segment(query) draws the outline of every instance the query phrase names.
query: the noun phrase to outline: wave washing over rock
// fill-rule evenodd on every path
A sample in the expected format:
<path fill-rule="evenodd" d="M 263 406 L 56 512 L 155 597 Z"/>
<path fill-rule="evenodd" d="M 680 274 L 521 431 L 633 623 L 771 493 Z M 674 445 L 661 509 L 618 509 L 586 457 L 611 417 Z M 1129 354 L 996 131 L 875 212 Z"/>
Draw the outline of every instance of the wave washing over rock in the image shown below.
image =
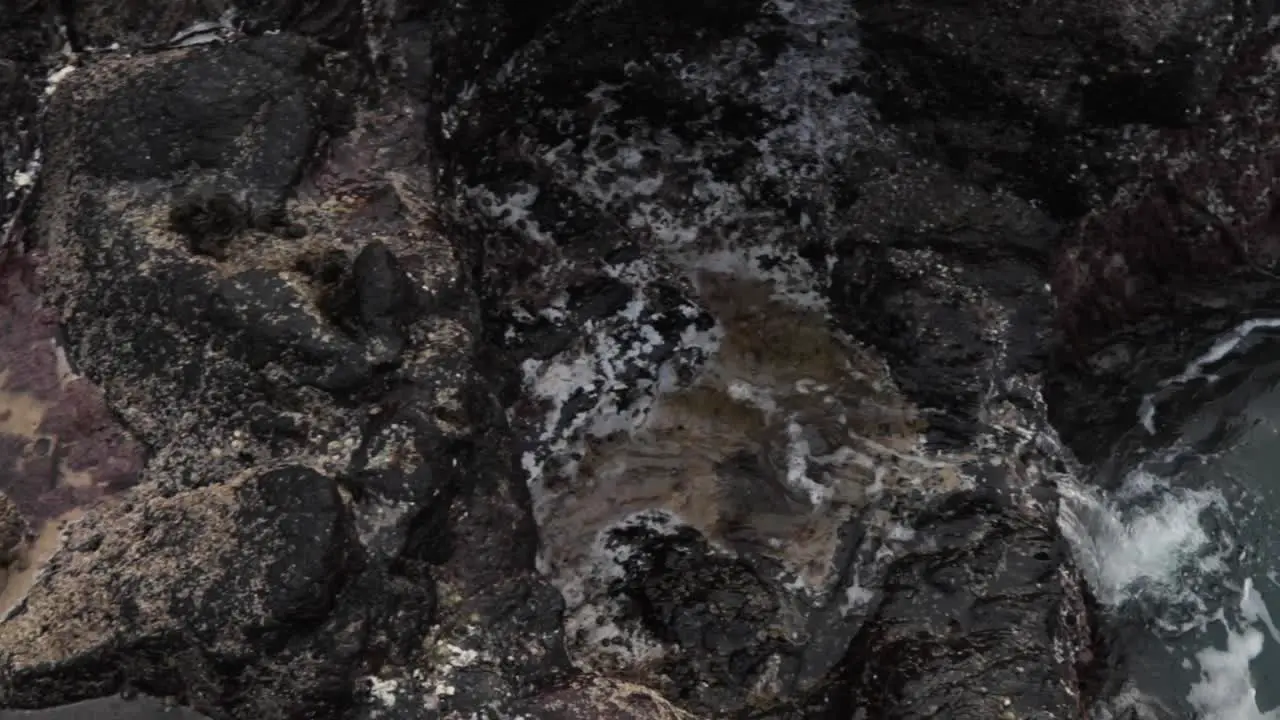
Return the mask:
<path fill-rule="evenodd" d="M 208 718 L 753 718 L 1031 718 L 1261 717 L 1248 668 L 1274 630 L 1259 573 L 1228 584 L 1239 563 L 1238 499 L 1220 484 L 1191 482 L 1177 441 L 1195 410 L 1203 384 L 1271 325 L 1258 315 L 1275 299 L 1277 30 L 1270 4 L 990 3 L 972 7 L 930 0 L 716 2 L 313 0 L 282 4 L 73 0 L 0 6 L 0 718 L 157 717 L 171 709 Z M 1177 644 L 1215 620 L 1227 631 L 1225 646 Z"/>
<path fill-rule="evenodd" d="M 1275 718 L 1280 700 L 1271 689 L 1280 637 L 1270 610 L 1280 602 L 1276 589 L 1276 547 L 1272 533 L 1277 507 L 1270 478 L 1274 467 L 1277 409 L 1274 323 L 1268 317 L 1254 317 L 1196 344 L 1183 368 L 1148 386 L 1137 405 L 1143 410 L 1112 466 L 1094 478 L 1109 492 L 1076 487 L 1064 504 L 1064 526 L 1077 547 L 1082 568 L 1106 610 L 1104 627 L 1124 639 L 1125 690 L 1098 711 L 1104 717 L 1193 717 L 1220 720 Z"/>

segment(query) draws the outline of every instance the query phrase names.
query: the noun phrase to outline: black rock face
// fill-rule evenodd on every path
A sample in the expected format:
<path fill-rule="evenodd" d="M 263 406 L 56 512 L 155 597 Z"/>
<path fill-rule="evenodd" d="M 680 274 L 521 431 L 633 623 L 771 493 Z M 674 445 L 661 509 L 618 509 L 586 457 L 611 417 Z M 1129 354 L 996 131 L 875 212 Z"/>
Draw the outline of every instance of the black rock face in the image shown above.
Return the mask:
<path fill-rule="evenodd" d="M 3 625 L 8 643 L 23 642 L 30 655 L 9 654 L 10 683 L 3 688 L 6 707 L 28 708 L 88 699 L 126 687 L 144 688 L 154 694 L 177 696 L 189 704 L 244 716 L 273 711 L 264 698 L 242 695 L 243 670 L 251 666 L 290 705 L 315 712 L 332 702 L 351 669 L 367 621 L 349 598 L 360 561 L 349 536 L 349 524 L 335 484 L 312 470 L 288 467 L 240 482 L 165 498 L 143 498 L 109 512 L 115 532 L 80 526 L 49 575 L 39 583 L 22 611 Z M 55 654 L 80 644 L 74 661 L 59 660 Z M 194 564 L 202 568 L 199 578 L 183 578 Z"/>
<path fill-rule="evenodd" d="M 1097 685 L 1092 607 L 1058 527 L 1056 481 L 1071 465 L 1049 417 L 1086 460 L 1105 453 L 1104 434 L 1133 415 L 1126 385 L 1234 318 L 1228 305 L 1272 302 L 1276 248 L 1275 3 L 1056 3 L 892 1 L 756 3 L 577 0 L 550 2 L 75 2 L 0 6 L 0 467 L 6 519 L 0 641 L 0 718 L 145 717 L 161 702 L 110 699 L 139 692 L 214 718 L 451 718 L 484 714 L 557 718 L 1088 718 Z"/>
<path fill-rule="evenodd" d="M 33 162 L 39 142 L 38 121 L 43 75 L 51 70 L 53 53 L 59 44 L 50 8 L 45 4 L 37 2 L 8 3 L 0 12 L 0 73 L 0 139 L 0 253 L 23 237 L 20 211 L 35 179 Z"/>
<path fill-rule="evenodd" d="M 1185 127 L 1212 118 L 1211 107 L 1237 48 L 1263 29 L 1276 10 L 1273 2 L 1256 3 L 1243 13 L 1233 3 L 1169 3 L 1157 11 L 1136 4 L 1100 2 L 1039 3 L 999 2 L 975 6 L 941 2 L 885 0 L 862 8 L 865 39 L 879 69 L 867 85 L 888 119 L 901 124 L 913 144 L 981 183 L 999 183 L 1019 188 L 1061 214 L 1078 215 L 1106 200 L 1119 182 L 1133 176 L 1132 132 L 1164 127 Z"/>
<path fill-rule="evenodd" d="M 846 674 L 846 693 L 835 696 L 829 717 L 849 717 L 857 707 L 872 717 L 919 718 L 942 716 L 960 718 L 999 717 L 1008 712 L 1017 717 L 1083 717 L 1090 711 L 1079 691 L 1082 677 L 1094 667 L 1090 609 L 1079 593 L 1080 580 L 1070 567 L 1069 549 L 1057 530 L 1002 504 L 997 494 L 973 493 L 951 497 L 916 526 L 921 537 L 929 538 L 930 548 L 912 554 L 891 566 L 882 603 L 852 645 L 841 669 Z M 1016 672 L 993 673 L 983 668 L 996 656 Z"/>

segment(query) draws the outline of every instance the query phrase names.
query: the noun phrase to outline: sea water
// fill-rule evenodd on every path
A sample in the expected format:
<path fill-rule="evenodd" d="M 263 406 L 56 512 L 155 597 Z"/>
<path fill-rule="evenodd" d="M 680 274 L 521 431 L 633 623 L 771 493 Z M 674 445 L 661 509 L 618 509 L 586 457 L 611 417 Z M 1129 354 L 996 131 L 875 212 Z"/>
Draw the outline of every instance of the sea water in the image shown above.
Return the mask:
<path fill-rule="evenodd" d="M 1212 341 L 1177 374 L 1149 389 L 1122 457 L 1091 478 L 1063 480 L 1063 526 L 1102 608 L 1116 674 L 1127 679 L 1095 712 L 1102 718 L 1195 718 L 1199 720 L 1280 719 L 1280 635 L 1273 612 L 1280 613 L 1280 405 L 1280 321 L 1264 318 L 1248 321 Z"/>

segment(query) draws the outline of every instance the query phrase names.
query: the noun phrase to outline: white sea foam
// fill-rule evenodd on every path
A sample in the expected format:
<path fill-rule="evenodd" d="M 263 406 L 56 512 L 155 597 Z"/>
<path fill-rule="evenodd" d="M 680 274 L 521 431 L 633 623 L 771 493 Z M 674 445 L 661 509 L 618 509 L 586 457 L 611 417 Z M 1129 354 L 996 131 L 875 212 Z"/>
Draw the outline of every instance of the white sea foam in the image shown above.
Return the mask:
<path fill-rule="evenodd" d="M 1225 517 L 1230 509 L 1220 490 L 1183 488 L 1140 469 L 1132 472 L 1120 489 L 1105 498 L 1099 491 L 1064 482 L 1062 525 L 1075 550 L 1082 569 L 1101 603 L 1114 615 L 1133 605 L 1141 605 L 1147 623 L 1175 656 L 1184 655 L 1184 668 L 1199 672 L 1183 698 L 1201 720 L 1280 720 L 1280 709 L 1260 710 L 1251 663 L 1261 654 L 1268 639 L 1280 643 L 1280 633 L 1263 598 L 1250 578 L 1238 582 L 1240 552 L 1230 537 L 1212 530 L 1212 516 Z M 1099 717 L 1133 717 L 1116 713 L 1117 709 L 1140 710 L 1136 717 L 1172 717 L 1159 701 L 1139 688 L 1132 688 L 1100 711 Z M 1224 596 L 1223 590 L 1239 590 Z"/>
<path fill-rule="evenodd" d="M 1100 602 L 1115 609 L 1131 600 L 1176 598 L 1179 603 L 1199 606 L 1202 600 L 1181 579 L 1189 572 L 1219 574 L 1224 567 L 1224 555 L 1230 549 L 1217 547 L 1202 523 L 1202 517 L 1210 508 L 1224 505 L 1222 495 L 1216 491 L 1174 488 L 1142 470 L 1132 473 L 1114 499 L 1104 500 L 1095 490 L 1072 485 L 1064 486 L 1063 525 L 1076 550 L 1079 563 Z"/>
<path fill-rule="evenodd" d="M 1149 434 L 1154 434 L 1157 404 L 1167 389 L 1202 378 L 1212 382 L 1216 380 L 1215 376 L 1204 371 L 1209 366 L 1220 361 L 1235 351 L 1248 336 L 1259 330 L 1280 328 L 1280 318 L 1260 318 L 1245 321 L 1229 332 L 1217 338 L 1207 351 L 1193 359 L 1180 374 L 1160 382 L 1156 391 L 1144 395 L 1140 404 L 1138 416 L 1139 421 Z"/>
<path fill-rule="evenodd" d="M 1280 708 L 1263 711 L 1258 708 L 1257 691 L 1250 663 L 1262 653 L 1266 637 L 1261 628 L 1265 628 L 1274 640 L 1280 643 L 1280 635 L 1261 596 L 1254 587 L 1251 579 L 1246 579 L 1241 593 L 1239 606 L 1241 621 L 1232 624 L 1221 611 L 1217 619 L 1227 631 L 1226 647 L 1209 646 L 1196 653 L 1196 661 L 1200 670 L 1200 680 L 1193 685 L 1187 699 L 1199 714 L 1200 720 L 1280 720 Z"/>

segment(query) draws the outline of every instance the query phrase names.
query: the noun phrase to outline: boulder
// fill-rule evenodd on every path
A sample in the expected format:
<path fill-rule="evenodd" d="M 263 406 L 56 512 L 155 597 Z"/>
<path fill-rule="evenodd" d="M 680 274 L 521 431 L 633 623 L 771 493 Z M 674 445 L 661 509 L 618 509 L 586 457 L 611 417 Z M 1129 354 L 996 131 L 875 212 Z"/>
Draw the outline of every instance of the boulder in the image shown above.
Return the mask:
<path fill-rule="evenodd" d="M 128 687 L 144 687 L 154 694 L 178 696 L 186 703 L 238 717 L 258 717 L 309 712 L 305 708 L 322 708 L 346 687 L 365 630 L 362 618 L 336 610 L 360 566 L 348 535 L 351 523 L 334 481 L 306 468 L 290 466 L 171 496 L 144 491 L 94 512 L 68 527 L 64 544 L 23 600 L 0 625 L 6 675 L 0 686 L 0 703 L 7 707 L 39 707 L 95 698 Z M 272 687 L 271 693 L 246 692 L 246 684 Z"/>
<path fill-rule="evenodd" d="M 885 596 L 852 645 L 842 667 L 845 680 L 824 717 L 849 718 L 860 712 L 869 717 L 920 718 L 943 716 L 955 718 L 1084 718 L 1090 714 L 1089 698 L 1081 692 L 1095 670 L 1092 609 L 1086 602 L 1079 573 L 1070 566 L 1070 549 L 1056 527 L 1057 505 L 1052 491 L 1041 493 L 1047 502 L 1029 512 L 1007 506 L 997 492 L 982 491 L 952 495 L 916 523 L 916 530 L 929 545 L 892 564 L 885 582 Z"/>

